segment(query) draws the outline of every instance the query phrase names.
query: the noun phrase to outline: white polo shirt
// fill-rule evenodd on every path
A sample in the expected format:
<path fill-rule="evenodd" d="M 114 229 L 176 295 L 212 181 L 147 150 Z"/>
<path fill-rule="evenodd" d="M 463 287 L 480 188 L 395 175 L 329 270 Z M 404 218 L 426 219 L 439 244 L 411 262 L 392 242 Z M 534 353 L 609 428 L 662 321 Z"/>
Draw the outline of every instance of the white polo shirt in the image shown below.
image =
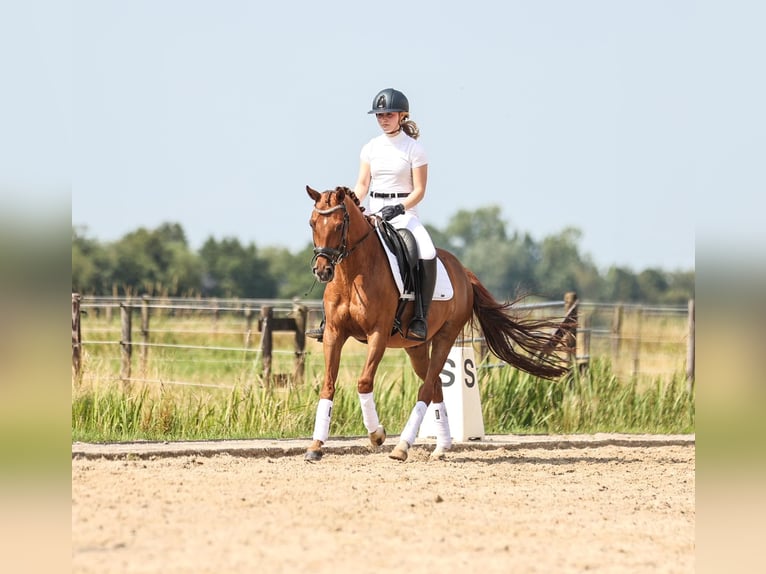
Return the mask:
<path fill-rule="evenodd" d="M 392 138 L 385 134 L 375 137 L 362 147 L 360 159 L 370 165 L 371 179 L 370 188 L 370 196 L 374 198 L 376 193 L 393 194 L 409 194 L 413 191 L 412 169 L 428 164 L 427 155 L 422 145 L 403 131 Z"/>

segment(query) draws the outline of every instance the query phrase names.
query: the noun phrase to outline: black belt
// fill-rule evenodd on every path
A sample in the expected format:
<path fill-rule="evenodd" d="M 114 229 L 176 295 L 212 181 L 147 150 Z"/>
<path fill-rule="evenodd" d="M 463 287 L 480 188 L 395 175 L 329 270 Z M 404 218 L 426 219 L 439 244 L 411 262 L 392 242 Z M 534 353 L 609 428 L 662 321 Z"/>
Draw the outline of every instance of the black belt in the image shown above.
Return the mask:
<path fill-rule="evenodd" d="M 407 197 L 410 193 L 382 193 L 372 192 L 371 195 L 374 198 L 381 198 L 385 199 L 396 198 L 403 198 Z"/>

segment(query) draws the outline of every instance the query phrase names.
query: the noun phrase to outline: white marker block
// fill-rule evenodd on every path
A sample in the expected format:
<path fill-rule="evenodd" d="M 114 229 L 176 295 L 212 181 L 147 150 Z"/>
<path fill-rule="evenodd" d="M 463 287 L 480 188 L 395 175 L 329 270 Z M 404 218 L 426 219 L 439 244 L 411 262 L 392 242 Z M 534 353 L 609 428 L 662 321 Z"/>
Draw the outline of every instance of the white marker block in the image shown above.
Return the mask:
<path fill-rule="evenodd" d="M 484 427 L 474 350 L 470 347 L 453 347 L 450 352 L 440 375 L 442 386 L 445 406 L 449 419 L 451 437 L 456 441 L 465 441 L 471 439 L 482 439 L 484 435 Z M 435 438 L 436 434 L 434 409 L 433 402 L 428 407 L 419 431 L 418 436 L 424 438 Z"/>

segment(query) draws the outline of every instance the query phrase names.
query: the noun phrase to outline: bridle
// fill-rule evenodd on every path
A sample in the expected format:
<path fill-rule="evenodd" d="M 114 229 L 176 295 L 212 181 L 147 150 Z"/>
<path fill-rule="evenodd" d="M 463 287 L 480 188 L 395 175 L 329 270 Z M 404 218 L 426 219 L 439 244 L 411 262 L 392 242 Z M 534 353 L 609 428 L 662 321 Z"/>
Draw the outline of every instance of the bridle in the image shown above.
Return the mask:
<path fill-rule="evenodd" d="M 336 206 L 323 210 L 314 208 L 314 211 L 321 216 L 328 216 L 339 210 L 344 210 L 343 221 L 341 232 L 341 239 L 340 244 L 337 248 L 313 246 L 314 255 L 311 262 L 312 268 L 319 257 L 325 257 L 328 261 L 331 267 L 337 265 L 354 252 L 364 241 L 370 234 L 374 228 L 371 225 L 368 231 L 350 250 L 347 245 L 348 241 L 349 214 L 344 201 Z"/>

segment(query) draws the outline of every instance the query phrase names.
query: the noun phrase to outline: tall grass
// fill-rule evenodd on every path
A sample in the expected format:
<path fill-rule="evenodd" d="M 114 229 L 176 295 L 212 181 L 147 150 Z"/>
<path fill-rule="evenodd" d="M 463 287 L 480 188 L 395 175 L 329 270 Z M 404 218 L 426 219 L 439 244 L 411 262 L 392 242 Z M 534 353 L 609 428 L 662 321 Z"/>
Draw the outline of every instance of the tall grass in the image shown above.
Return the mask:
<path fill-rule="evenodd" d="M 482 405 L 486 432 L 490 434 L 503 433 L 584 433 L 607 432 L 642 433 L 687 433 L 695 431 L 695 402 L 693 393 L 687 391 L 684 375 L 678 374 L 665 381 L 660 379 L 648 380 L 635 377 L 622 381 L 612 372 L 610 362 L 598 359 L 582 374 L 574 371 L 567 377 L 557 381 L 546 381 L 512 369 L 491 372 L 483 378 L 481 387 Z"/>
<path fill-rule="evenodd" d="M 265 387 L 259 382 L 237 384 L 232 388 L 205 388 L 138 385 L 126 386 L 119 382 L 91 384 L 72 382 L 72 440 L 94 442 L 145 440 L 180 440 L 308 437 L 313 433 L 314 416 L 319 393 L 319 377 L 312 382 L 291 388 Z M 607 361 L 595 361 L 584 374 L 575 373 L 558 381 L 544 381 L 511 368 L 479 369 L 479 381 L 486 434 L 519 433 L 582 433 L 605 432 L 647 433 L 686 433 L 694 431 L 695 417 L 694 395 L 687 392 L 682 374 L 667 380 L 618 380 Z M 419 382 L 409 368 L 381 370 L 376 385 L 376 401 L 381 420 L 390 433 L 400 433 L 415 402 Z M 341 372 L 334 403 L 331 436 L 359 436 L 365 434 L 357 396 L 354 372 Z"/>

